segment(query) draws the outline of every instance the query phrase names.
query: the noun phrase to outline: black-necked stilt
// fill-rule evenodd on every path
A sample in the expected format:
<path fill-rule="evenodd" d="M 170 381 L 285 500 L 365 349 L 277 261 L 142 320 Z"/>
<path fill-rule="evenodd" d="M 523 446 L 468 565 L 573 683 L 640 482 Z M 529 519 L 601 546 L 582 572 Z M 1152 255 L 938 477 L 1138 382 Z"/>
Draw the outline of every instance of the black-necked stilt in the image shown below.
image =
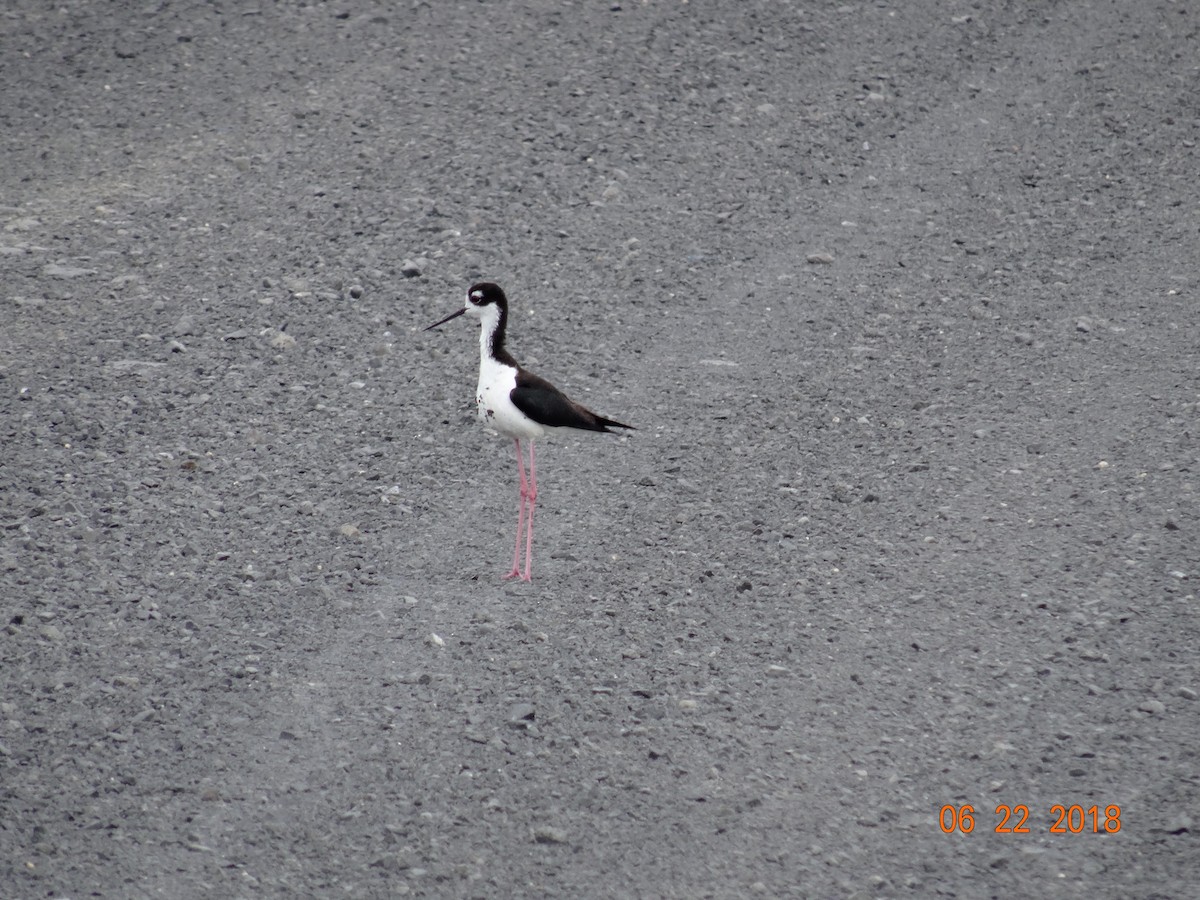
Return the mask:
<path fill-rule="evenodd" d="M 512 569 L 504 578 L 519 577 L 530 582 L 534 507 L 537 495 L 534 441 L 557 429 L 570 428 L 609 433 L 612 428 L 632 429 L 633 427 L 598 415 L 570 399 L 548 381 L 523 369 L 505 347 L 508 306 L 505 294 L 497 284 L 485 282 L 476 284 L 469 289 L 464 307 L 425 329 L 433 329 L 465 313 L 481 322 L 480 345 L 480 368 L 476 399 L 479 420 L 485 425 L 515 440 L 520 478 L 520 493 L 516 541 Z M 526 480 L 521 444 L 524 439 L 529 445 L 529 481 Z M 523 525 L 525 529 L 525 566 L 522 574 L 519 567 Z"/>

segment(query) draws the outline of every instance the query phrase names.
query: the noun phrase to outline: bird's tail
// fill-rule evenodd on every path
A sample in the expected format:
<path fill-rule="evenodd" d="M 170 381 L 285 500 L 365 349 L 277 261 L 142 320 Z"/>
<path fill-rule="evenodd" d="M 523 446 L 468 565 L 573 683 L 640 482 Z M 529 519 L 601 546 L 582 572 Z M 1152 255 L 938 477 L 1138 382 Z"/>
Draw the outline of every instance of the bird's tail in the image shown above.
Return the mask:
<path fill-rule="evenodd" d="M 613 433 L 611 428 L 619 428 L 631 430 L 636 430 L 633 426 L 597 415 L 595 417 L 598 430 L 608 433 Z"/>

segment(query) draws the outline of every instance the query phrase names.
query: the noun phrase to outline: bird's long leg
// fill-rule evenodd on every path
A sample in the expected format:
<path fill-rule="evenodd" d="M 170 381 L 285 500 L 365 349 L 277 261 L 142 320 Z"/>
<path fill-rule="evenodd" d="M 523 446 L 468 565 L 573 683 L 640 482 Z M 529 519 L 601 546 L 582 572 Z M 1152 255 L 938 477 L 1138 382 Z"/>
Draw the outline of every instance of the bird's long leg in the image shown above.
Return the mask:
<path fill-rule="evenodd" d="M 531 581 L 532 548 L 534 519 L 534 512 L 537 495 L 536 471 L 533 440 L 529 440 L 530 483 L 527 495 L 528 508 L 526 524 L 527 529 L 526 544 L 524 580 Z"/>
<path fill-rule="evenodd" d="M 519 488 L 518 520 L 517 527 L 512 570 L 502 577 L 507 578 L 519 577 L 521 573 L 519 567 L 522 531 L 526 501 L 528 494 L 528 487 L 525 474 L 520 439 L 514 439 L 520 477 Z M 527 573 L 528 571 L 528 552 L 527 554 Z"/>

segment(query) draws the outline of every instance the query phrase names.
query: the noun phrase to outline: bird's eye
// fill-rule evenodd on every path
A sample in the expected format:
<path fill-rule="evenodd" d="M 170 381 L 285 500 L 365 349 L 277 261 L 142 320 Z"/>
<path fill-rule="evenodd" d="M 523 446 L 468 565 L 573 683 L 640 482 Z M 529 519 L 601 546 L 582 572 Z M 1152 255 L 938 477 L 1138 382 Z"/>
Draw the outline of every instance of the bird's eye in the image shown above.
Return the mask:
<path fill-rule="evenodd" d="M 469 298 L 473 303 L 478 304 L 482 302 L 483 298 L 483 291 L 476 290 L 469 293 Z"/>

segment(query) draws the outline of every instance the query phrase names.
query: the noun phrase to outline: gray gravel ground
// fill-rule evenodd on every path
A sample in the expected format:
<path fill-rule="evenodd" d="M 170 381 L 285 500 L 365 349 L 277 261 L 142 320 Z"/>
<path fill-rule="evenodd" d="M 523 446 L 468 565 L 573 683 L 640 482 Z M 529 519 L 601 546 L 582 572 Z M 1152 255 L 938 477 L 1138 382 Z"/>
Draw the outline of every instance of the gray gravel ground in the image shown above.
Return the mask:
<path fill-rule="evenodd" d="M 9 0 L 0 17 L 0 895 L 6 898 L 507 897 L 1191 897 L 1200 878 L 1199 603 L 1200 8 L 1189 2 L 751 2 L 103 3 Z M 479 277 L 503 283 L 514 304 L 510 343 L 518 358 L 600 412 L 638 426 L 628 438 L 582 434 L 542 445 L 534 584 L 504 584 L 517 502 L 511 446 L 474 425 L 475 330 L 463 320 L 426 334 Z M 1099 809 L 1079 833 L 1054 833 L 1054 804 Z M 943 834 L 938 813 L 946 804 L 976 809 L 973 833 Z M 997 806 L 1029 807 L 1028 833 L 997 833 Z"/>

